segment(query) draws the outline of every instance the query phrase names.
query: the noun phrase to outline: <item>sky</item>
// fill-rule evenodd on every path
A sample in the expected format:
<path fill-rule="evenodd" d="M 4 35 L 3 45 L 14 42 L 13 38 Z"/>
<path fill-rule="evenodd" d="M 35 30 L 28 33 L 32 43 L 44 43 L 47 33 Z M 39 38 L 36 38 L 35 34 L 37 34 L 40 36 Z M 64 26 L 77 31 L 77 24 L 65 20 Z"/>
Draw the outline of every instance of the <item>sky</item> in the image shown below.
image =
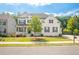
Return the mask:
<path fill-rule="evenodd" d="M 79 10 L 79 3 L 43 3 L 45 4 L 41 3 L 0 3 L 0 12 L 10 12 L 14 13 L 21 12 L 25 12 L 38 13 L 58 13 L 56 14 L 62 13 L 60 14 L 65 13 L 69 14 L 67 13 L 71 13 L 72 10 L 72 12 L 78 10 Z"/>

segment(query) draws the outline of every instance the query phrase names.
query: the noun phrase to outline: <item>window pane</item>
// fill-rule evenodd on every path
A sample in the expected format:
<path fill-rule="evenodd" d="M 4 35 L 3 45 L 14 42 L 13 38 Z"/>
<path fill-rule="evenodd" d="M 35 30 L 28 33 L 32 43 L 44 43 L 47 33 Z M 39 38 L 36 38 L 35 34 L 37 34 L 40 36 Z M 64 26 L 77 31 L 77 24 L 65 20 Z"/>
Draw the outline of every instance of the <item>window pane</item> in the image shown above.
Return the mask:
<path fill-rule="evenodd" d="M 16 29 L 18 32 L 18 27 Z"/>
<path fill-rule="evenodd" d="M 24 19 L 25 20 L 22 19 L 20 20 L 19 21 L 20 26 L 21 25 L 25 25 L 26 24 L 26 20 Z"/>
<path fill-rule="evenodd" d="M 23 28 L 21 27 L 19 27 L 19 32 L 23 32 Z"/>
<path fill-rule="evenodd" d="M 50 32 L 50 27 L 44 27 L 44 32 Z"/>
<path fill-rule="evenodd" d="M 58 32 L 58 27 L 52 27 L 52 31 L 54 32 Z"/>
<path fill-rule="evenodd" d="M 53 23 L 53 20 L 49 20 L 49 23 Z"/>
<path fill-rule="evenodd" d="M 6 29 L 4 29 L 4 33 L 6 33 Z"/>
<path fill-rule="evenodd" d="M 6 25 L 6 22 L 3 22 L 3 25 Z"/>
<path fill-rule="evenodd" d="M 24 27 L 24 32 L 26 32 L 26 27 Z"/>

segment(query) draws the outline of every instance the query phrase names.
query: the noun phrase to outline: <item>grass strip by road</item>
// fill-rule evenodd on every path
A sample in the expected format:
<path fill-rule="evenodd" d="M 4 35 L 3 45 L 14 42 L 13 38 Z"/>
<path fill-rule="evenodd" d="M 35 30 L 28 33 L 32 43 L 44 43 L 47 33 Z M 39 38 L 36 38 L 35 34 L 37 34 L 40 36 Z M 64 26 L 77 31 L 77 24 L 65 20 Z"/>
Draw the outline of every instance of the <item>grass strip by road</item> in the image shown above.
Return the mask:
<path fill-rule="evenodd" d="M 69 39 L 61 37 L 40 37 L 43 38 L 42 40 L 38 41 L 34 41 L 32 40 L 36 37 L 2 37 L 1 39 L 0 37 L 0 42 L 7 42 L 5 43 L 9 42 L 9 44 L 0 44 L 0 47 L 9 47 L 7 46 L 14 47 L 25 46 L 29 46 L 27 47 L 32 46 L 72 46 L 73 45 L 73 41 Z M 10 42 L 24 42 L 24 43 L 28 42 L 26 43 L 30 42 L 34 42 L 35 43 L 40 42 L 44 42 L 46 43 L 31 44 L 13 44 L 11 43 L 10 45 Z M 48 43 L 45 42 L 53 42 L 53 43 L 48 44 Z M 77 42 L 75 45 L 79 45 Z M 58 43 L 56 42 L 61 42 L 59 43 Z M 62 42 L 64 43 L 60 43 Z"/>
<path fill-rule="evenodd" d="M 60 44 L 0 44 L 0 47 L 32 47 L 45 46 L 79 46 L 79 43 L 74 44 L 72 43 L 63 43 L 65 44 L 62 43 Z"/>
<path fill-rule="evenodd" d="M 0 41 L 3 42 L 32 42 L 34 38 L 35 37 L 2 37 L 1 39 L 0 37 Z M 40 40 L 42 42 L 48 42 L 61 41 L 70 41 L 72 40 L 61 37 L 40 37 L 44 39 Z"/>

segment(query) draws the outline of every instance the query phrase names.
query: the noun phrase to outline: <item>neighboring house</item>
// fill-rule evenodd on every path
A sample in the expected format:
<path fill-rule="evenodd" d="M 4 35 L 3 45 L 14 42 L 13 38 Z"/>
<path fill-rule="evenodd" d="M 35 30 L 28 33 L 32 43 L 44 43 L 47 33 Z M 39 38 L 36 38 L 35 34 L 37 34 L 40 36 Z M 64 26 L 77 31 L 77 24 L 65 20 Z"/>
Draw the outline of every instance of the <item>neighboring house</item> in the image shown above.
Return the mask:
<path fill-rule="evenodd" d="M 14 26 L 16 26 L 15 19 L 11 16 L 8 14 L 0 14 L 0 34 L 10 35 L 14 35 L 16 31 L 16 27 Z"/>
<path fill-rule="evenodd" d="M 45 19 L 43 19 L 42 26 L 43 30 L 42 28 L 42 34 L 45 36 L 58 36 L 62 34 L 61 22 L 56 18 L 52 15 L 50 15 Z"/>
<path fill-rule="evenodd" d="M 24 35 L 28 36 L 29 35 L 28 32 L 27 28 L 30 20 L 32 19 L 32 16 L 39 16 L 42 23 L 42 30 L 41 34 L 43 34 L 45 36 L 60 36 L 58 35 L 62 34 L 61 22 L 56 18 L 52 15 L 48 15 L 43 13 L 21 13 L 23 14 L 19 14 L 18 16 L 16 28 L 17 28 L 16 35 Z"/>
<path fill-rule="evenodd" d="M 32 17 L 28 15 L 30 14 L 24 13 L 23 14 L 19 14 L 17 17 L 16 28 L 16 35 L 26 35 L 24 36 L 28 35 L 27 26 L 28 28 L 29 21 L 31 18 Z"/>

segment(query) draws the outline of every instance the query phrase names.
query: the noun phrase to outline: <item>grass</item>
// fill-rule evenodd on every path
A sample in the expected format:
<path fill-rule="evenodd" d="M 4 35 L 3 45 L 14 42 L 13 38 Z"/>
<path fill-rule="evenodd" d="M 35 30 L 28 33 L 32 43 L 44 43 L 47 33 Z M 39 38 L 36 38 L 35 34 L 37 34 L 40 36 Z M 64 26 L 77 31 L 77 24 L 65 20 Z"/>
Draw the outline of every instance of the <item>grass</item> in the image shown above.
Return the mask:
<path fill-rule="evenodd" d="M 1 38 L 1 41 L 4 42 L 33 42 L 33 39 L 35 38 L 31 37 L 5 37 Z M 61 37 L 43 37 L 38 41 L 43 42 L 51 42 L 54 41 L 52 42 L 57 41 L 71 41 L 71 40 Z"/>
<path fill-rule="evenodd" d="M 71 41 L 71 40 L 66 38 L 60 37 L 45 37 L 45 40 L 49 42 L 54 41 Z"/>
<path fill-rule="evenodd" d="M 32 38 L 26 37 L 3 37 L 1 41 L 6 42 L 31 42 L 32 40 Z"/>
<path fill-rule="evenodd" d="M 56 43 L 54 44 L 55 43 L 48 44 L 44 43 L 40 44 L 0 44 L 0 47 L 9 47 L 7 46 L 12 47 L 19 47 L 23 46 L 21 47 L 25 46 L 29 46 L 27 47 L 34 46 L 72 46 L 73 44 L 74 43 L 70 43 L 73 41 L 62 37 L 43 37 L 39 40 L 34 41 L 33 39 L 36 37 L 2 37 L 4 38 L 0 38 L 1 40 L 0 41 L 3 42 L 38 42 L 36 41 L 43 42 L 57 42 L 62 41 L 65 43 Z M 79 43 L 74 44 L 77 45 L 79 45 Z M 69 42 L 67 43 L 64 42 Z"/>
<path fill-rule="evenodd" d="M 25 46 L 29 47 L 33 47 L 44 46 L 79 46 L 79 43 L 74 44 L 72 43 L 66 43 L 62 44 L 0 44 L 0 47 L 27 47 Z"/>

